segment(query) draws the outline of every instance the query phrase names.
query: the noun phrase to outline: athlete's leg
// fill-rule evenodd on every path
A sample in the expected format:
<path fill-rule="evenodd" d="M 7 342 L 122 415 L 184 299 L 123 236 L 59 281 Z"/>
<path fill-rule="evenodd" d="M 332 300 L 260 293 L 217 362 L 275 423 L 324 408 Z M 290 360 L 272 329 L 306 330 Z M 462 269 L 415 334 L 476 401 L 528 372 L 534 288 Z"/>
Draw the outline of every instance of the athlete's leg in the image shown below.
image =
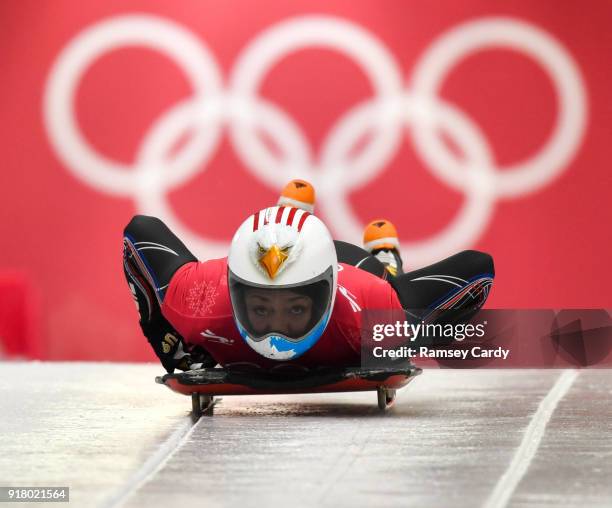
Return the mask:
<path fill-rule="evenodd" d="M 338 262 L 343 263 L 357 267 L 384 279 L 389 275 L 384 266 L 378 259 L 363 249 L 355 245 L 342 241 L 334 240 Z"/>
<path fill-rule="evenodd" d="M 140 324 L 142 331 L 166 370 L 171 373 L 175 368 L 187 369 L 192 361 L 209 358 L 205 352 L 185 351 L 182 338 L 161 313 L 161 307 L 167 287 L 175 271 L 186 263 L 197 261 L 196 258 L 162 221 L 154 217 L 136 215 L 124 229 L 123 269 L 140 316 Z M 197 352 L 202 358 L 194 358 Z"/>
<path fill-rule="evenodd" d="M 432 265 L 392 278 L 390 282 L 398 294 L 401 303 L 408 315 L 416 320 L 454 322 L 462 322 L 468 320 L 482 307 L 488 296 L 494 277 L 494 266 L 492 256 L 482 252 L 469 250 L 457 254 Z"/>

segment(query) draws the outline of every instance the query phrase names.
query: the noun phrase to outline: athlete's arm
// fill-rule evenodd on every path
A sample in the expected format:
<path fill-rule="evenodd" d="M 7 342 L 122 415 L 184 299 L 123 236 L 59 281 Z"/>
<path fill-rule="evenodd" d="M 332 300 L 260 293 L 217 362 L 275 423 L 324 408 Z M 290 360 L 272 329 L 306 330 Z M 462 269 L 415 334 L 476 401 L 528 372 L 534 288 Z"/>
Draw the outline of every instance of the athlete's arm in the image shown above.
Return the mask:
<path fill-rule="evenodd" d="M 133 217 L 124 231 L 123 266 L 125 276 L 138 309 L 141 329 L 167 372 L 173 372 L 175 368 L 186 370 L 195 362 L 204 362 L 206 367 L 211 357 L 204 351 L 186 351 L 183 339 L 173 326 L 166 319 L 162 314 L 161 309 L 166 290 L 174 273 L 184 264 L 198 260 L 162 221 L 154 217 L 138 215 Z"/>

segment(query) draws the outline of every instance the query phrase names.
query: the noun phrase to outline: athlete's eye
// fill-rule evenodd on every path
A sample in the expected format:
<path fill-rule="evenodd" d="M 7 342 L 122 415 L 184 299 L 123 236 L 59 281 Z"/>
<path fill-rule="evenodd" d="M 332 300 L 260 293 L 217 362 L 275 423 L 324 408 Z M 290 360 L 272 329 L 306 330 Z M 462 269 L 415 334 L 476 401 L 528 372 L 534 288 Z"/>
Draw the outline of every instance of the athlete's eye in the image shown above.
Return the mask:
<path fill-rule="evenodd" d="M 268 309 L 265 307 L 258 306 L 253 308 L 253 311 L 257 316 L 264 317 L 268 315 Z"/>
<path fill-rule="evenodd" d="M 304 306 L 300 305 L 295 305 L 297 306 L 292 306 L 290 310 L 290 313 L 295 315 L 299 315 L 303 314 L 306 310 L 306 308 Z"/>

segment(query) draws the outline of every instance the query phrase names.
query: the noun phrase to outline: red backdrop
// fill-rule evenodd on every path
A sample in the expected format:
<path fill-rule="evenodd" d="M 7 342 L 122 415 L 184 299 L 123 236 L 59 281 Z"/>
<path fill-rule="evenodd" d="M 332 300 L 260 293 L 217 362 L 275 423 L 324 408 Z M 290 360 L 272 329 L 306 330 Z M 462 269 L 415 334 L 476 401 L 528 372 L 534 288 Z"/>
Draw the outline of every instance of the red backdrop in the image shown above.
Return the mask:
<path fill-rule="evenodd" d="M 494 254 L 497 273 L 489 307 L 611 307 L 610 232 L 610 173 L 612 9 L 610 2 L 530 2 L 451 1 L 445 2 L 366 1 L 222 2 L 146 2 L 7 1 L 0 4 L 0 17 L 7 22 L 0 33 L 2 178 L 0 188 L 0 267 L 29 279 L 31 299 L 40 305 L 40 357 L 52 359 L 140 360 L 153 358 L 137 327 L 137 316 L 121 270 L 122 228 L 134 213 L 160 213 L 183 232 L 201 257 L 221 254 L 237 225 L 251 212 L 274 202 L 280 187 L 294 174 L 312 178 L 321 196 L 319 212 L 337 238 L 358 241 L 357 227 L 380 215 L 395 222 L 403 239 L 405 264 L 413 268 L 460 248 L 474 247 Z M 354 137 L 344 151 L 330 142 L 343 120 Z M 256 126 L 237 133 L 256 133 L 242 151 L 230 129 L 251 122 Z M 250 96 L 244 91 L 255 72 L 243 59 L 250 54 L 252 66 L 263 65 L 261 80 Z M 190 145 L 200 155 L 182 168 L 170 165 Z M 377 140 L 384 145 L 370 162 L 361 157 Z M 198 135 L 211 142 L 208 157 L 196 150 Z M 82 75 L 76 78 L 70 66 L 81 61 Z M 277 51 L 278 59 L 266 68 L 266 56 Z M 393 120 L 400 110 L 408 120 L 400 125 Z M 197 117 L 203 122 L 211 112 L 220 117 L 196 126 Z M 365 114 L 378 104 L 387 113 Z M 156 167 L 163 167 L 162 183 L 155 179 Z M 71 120 L 81 134 L 71 138 Z M 154 154 L 165 142 L 171 150 Z M 99 55 L 86 55 L 98 43 Z M 361 106 L 367 123 L 358 123 Z M 73 85 L 75 96 L 61 95 Z"/>

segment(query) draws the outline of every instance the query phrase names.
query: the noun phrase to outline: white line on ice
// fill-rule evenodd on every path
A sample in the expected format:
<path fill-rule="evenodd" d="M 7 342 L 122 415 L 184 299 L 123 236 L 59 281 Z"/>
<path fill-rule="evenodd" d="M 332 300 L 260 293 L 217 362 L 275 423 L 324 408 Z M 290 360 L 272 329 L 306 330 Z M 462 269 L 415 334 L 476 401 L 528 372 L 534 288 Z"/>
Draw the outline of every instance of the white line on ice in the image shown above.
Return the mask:
<path fill-rule="evenodd" d="M 546 429 L 547 424 L 561 399 L 566 395 L 578 375 L 578 370 L 566 370 L 560 376 L 545 398 L 541 401 L 525 432 L 522 441 L 505 473 L 501 476 L 494 490 L 485 503 L 484 508 L 502 508 L 506 506 L 519 482 L 527 471 L 531 462 L 535 456 Z"/>
<path fill-rule="evenodd" d="M 201 418 L 194 423 L 190 415 L 187 421 L 171 434 L 169 438 L 161 444 L 155 453 L 132 475 L 128 478 L 123 487 L 113 494 L 106 502 L 101 505 L 105 508 L 112 508 L 123 506 L 132 495 L 145 484 L 152 479 L 159 470 L 161 470 L 178 449 L 185 443 L 194 430 Z"/>

